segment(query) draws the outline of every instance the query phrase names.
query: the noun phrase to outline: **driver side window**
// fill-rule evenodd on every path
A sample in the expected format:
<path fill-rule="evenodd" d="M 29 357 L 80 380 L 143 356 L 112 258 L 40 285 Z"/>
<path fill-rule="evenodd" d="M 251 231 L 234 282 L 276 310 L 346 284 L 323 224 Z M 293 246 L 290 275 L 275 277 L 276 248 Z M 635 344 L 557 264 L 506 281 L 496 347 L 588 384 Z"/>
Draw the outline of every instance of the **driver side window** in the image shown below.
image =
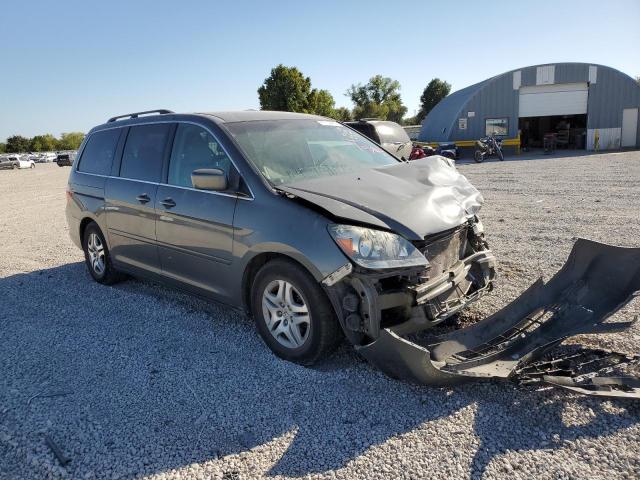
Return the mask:
<path fill-rule="evenodd" d="M 177 128 L 169 164 L 168 184 L 178 186 L 193 188 L 191 177 L 193 170 L 218 168 L 222 170 L 229 176 L 231 168 L 231 161 L 217 141 L 208 131 L 198 125 L 180 123 Z"/>

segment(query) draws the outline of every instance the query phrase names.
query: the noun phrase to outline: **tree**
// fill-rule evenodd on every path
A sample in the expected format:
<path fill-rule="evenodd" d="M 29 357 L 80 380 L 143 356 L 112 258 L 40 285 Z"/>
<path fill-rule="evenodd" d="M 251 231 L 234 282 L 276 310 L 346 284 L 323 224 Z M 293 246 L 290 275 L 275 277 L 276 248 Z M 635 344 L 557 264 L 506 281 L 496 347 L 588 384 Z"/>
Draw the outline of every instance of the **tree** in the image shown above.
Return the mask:
<path fill-rule="evenodd" d="M 52 151 L 56 149 L 57 143 L 57 139 L 53 135 L 49 134 L 43 135 L 37 135 L 33 137 L 30 141 L 30 150 L 40 152 Z"/>
<path fill-rule="evenodd" d="M 311 92 L 311 82 L 309 78 L 304 76 L 296 67 L 287 67 L 281 64 L 271 70 L 270 76 L 265 79 L 263 84 L 258 90 L 260 104 L 261 110 L 291 111 L 289 112 L 304 112 L 307 106 L 308 98 Z"/>
<path fill-rule="evenodd" d="M 351 112 L 348 108 L 344 107 L 340 107 L 334 110 L 333 118 L 334 118 L 339 121 L 351 121 L 353 118 Z"/>
<path fill-rule="evenodd" d="M 57 150 L 77 150 L 80 146 L 84 138 L 84 134 L 80 132 L 71 132 L 69 133 L 62 133 L 60 140 L 58 140 L 57 145 Z"/>
<path fill-rule="evenodd" d="M 302 72 L 295 67 L 287 67 L 281 64 L 271 70 L 270 76 L 265 79 L 262 86 L 258 90 L 260 105 L 262 110 L 271 110 L 307 113 L 331 117 L 334 115 L 334 108 L 335 102 L 331 94 L 326 90 L 311 89 L 311 81 L 309 77 L 305 77 Z"/>
<path fill-rule="evenodd" d="M 0 143 L 0 154 L 5 153 L 6 153 L 6 144 L 4 143 Z"/>
<path fill-rule="evenodd" d="M 364 85 L 360 84 L 354 84 L 347 91 L 346 95 L 350 97 L 355 106 L 353 110 L 353 118 L 359 118 L 372 117 L 390 120 L 400 123 L 407 110 L 403 104 L 399 93 L 400 87 L 399 82 L 390 78 L 377 75 L 370 79 L 368 83 Z"/>
<path fill-rule="evenodd" d="M 321 90 L 313 89 L 308 96 L 304 112 L 307 113 L 330 117 L 334 116 L 335 109 L 334 111 L 335 102 L 331 94 L 326 90 Z"/>
<path fill-rule="evenodd" d="M 20 153 L 29 151 L 30 144 L 30 140 L 27 138 L 19 135 L 15 135 L 8 138 L 6 142 L 6 151 L 9 153 Z"/>
<path fill-rule="evenodd" d="M 440 80 L 439 78 L 433 78 L 425 88 L 420 98 L 421 107 L 416 117 L 416 122 L 417 124 L 421 123 L 431 110 L 444 98 L 450 93 L 451 86 L 448 82 Z"/>

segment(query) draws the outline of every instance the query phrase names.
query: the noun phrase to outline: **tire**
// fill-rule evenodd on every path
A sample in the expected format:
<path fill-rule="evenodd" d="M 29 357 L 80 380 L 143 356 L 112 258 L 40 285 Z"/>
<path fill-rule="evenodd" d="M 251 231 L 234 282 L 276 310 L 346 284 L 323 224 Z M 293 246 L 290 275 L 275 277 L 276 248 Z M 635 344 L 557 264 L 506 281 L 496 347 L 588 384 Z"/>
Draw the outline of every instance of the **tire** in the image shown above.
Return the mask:
<path fill-rule="evenodd" d="M 103 234 L 95 222 L 91 222 L 85 229 L 82 241 L 83 250 L 85 255 L 85 263 L 91 276 L 96 282 L 107 285 L 113 284 L 124 279 L 124 275 L 116 270 L 112 265 L 108 248 Z M 96 260 L 96 255 L 98 260 L 101 258 L 101 262 Z"/>
<path fill-rule="evenodd" d="M 336 347 L 341 336 L 341 330 L 333 309 L 325 293 L 311 275 L 297 264 L 286 259 L 276 259 L 265 264 L 258 272 L 253 281 L 251 295 L 251 311 L 259 333 L 271 350 L 280 358 L 304 365 L 312 365 Z M 307 313 L 305 317 L 304 306 Z M 291 287 L 288 291 L 287 284 Z"/>
<path fill-rule="evenodd" d="M 498 149 L 497 151 L 497 155 L 500 161 L 504 161 L 504 157 L 503 153 L 501 149 Z"/>
<path fill-rule="evenodd" d="M 36 168 L 35 167 L 35 164 L 31 164 L 30 167 L 32 169 Z"/>
<path fill-rule="evenodd" d="M 16 169 L 17 167 L 17 165 L 16 164 L 12 164 L 12 169 Z"/>
<path fill-rule="evenodd" d="M 484 155 L 483 154 L 480 150 L 476 150 L 474 153 L 474 161 L 477 163 L 482 163 L 484 159 Z"/>

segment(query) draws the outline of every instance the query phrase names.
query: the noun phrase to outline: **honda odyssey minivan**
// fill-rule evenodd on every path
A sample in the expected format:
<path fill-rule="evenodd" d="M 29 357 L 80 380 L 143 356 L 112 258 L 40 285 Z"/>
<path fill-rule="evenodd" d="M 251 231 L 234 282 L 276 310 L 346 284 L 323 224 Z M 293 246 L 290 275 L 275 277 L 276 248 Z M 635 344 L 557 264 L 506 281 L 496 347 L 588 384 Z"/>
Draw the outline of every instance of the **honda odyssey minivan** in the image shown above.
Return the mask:
<path fill-rule="evenodd" d="M 88 271 L 95 281 L 109 285 L 131 274 L 244 309 L 251 314 L 264 341 L 279 357 L 309 365 L 327 353 L 344 336 L 358 347 L 377 341 L 382 328 L 401 336 L 435 326 L 493 288 L 496 261 L 487 246 L 478 213 L 483 197 L 456 169 L 451 160 L 437 156 L 405 163 L 356 131 L 325 117 L 283 112 L 257 111 L 181 114 L 160 110 L 115 117 L 90 131 L 79 150 L 68 181 L 66 215 L 72 240 L 84 251 Z"/>

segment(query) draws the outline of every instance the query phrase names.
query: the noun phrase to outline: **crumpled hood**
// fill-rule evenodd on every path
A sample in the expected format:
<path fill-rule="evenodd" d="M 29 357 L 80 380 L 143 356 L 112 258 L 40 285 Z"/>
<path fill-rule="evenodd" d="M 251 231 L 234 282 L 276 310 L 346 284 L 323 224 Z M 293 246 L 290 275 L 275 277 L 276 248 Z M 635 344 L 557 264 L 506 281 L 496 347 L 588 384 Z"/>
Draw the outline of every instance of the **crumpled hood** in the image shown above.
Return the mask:
<path fill-rule="evenodd" d="M 432 156 L 426 158 L 352 173 L 297 182 L 286 186 L 278 186 L 279 189 L 313 203 L 339 218 L 386 228 L 396 232 L 411 240 L 419 240 L 428 235 L 438 233 L 458 226 L 477 213 L 484 201 L 480 192 L 461 174 L 452 165 L 450 160 L 440 156 Z"/>

